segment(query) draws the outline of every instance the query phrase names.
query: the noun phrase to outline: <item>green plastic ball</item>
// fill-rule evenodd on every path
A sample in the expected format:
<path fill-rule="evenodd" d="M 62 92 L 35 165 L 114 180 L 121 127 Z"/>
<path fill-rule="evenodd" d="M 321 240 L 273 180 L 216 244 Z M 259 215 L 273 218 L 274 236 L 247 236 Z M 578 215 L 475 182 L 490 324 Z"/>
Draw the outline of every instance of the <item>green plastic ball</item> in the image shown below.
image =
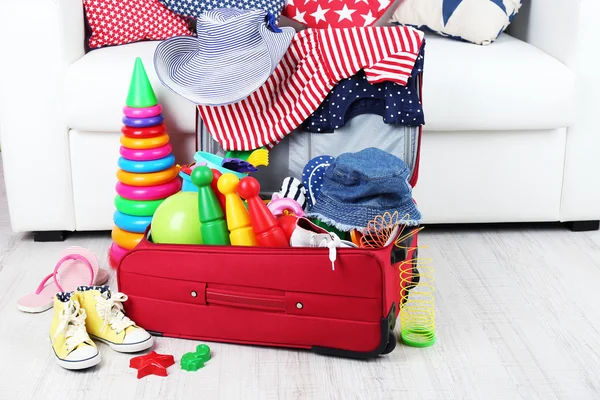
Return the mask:
<path fill-rule="evenodd" d="M 151 226 L 151 238 L 154 243 L 169 244 L 202 244 L 201 225 L 199 218 L 197 192 L 179 192 L 164 200 L 162 204 L 158 207 L 152 219 Z"/>

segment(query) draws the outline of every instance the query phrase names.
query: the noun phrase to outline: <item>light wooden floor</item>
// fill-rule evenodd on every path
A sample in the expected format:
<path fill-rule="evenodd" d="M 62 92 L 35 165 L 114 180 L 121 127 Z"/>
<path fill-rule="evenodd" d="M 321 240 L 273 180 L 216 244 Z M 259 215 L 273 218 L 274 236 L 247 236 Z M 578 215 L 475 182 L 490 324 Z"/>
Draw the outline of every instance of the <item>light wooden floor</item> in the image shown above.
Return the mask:
<path fill-rule="evenodd" d="M 79 245 L 91 248 L 103 259 L 110 242 L 108 233 L 74 235 L 65 243 L 33 243 L 29 235 L 12 234 L 9 225 L 4 192 L 0 192 L 0 400 L 39 399 L 261 399 L 545 399 L 600 399 L 600 233 L 573 233 L 560 228 L 544 228 L 423 232 L 421 242 L 427 246 L 420 254 L 433 258 L 436 272 L 438 343 L 429 349 L 417 349 L 399 345 L 392 354 L 367 362 L 325 357 L 306 352 L 210 343 L 214 356 L 206 368 L 194 373 L 182 371 L 178 365 L 171 367 L 167 378 L 151 376 L 138 381 L 128 365 L 130 356 L 113 352 L 105 345 L 99 345 L 103 360 L 99 366 L 85 372 L 69 372 L 55 365 L 48 337 L 51 311 L 36 316 L 17 311 L 15 304 L 18 297 L 34 289 L 44 275 L 50 272 L 60 250 L 67 245 Z M 193 350 L 197 341 L 157 338 L 155 350 L 174 355 L 177 359 L 185 352 Z"/>

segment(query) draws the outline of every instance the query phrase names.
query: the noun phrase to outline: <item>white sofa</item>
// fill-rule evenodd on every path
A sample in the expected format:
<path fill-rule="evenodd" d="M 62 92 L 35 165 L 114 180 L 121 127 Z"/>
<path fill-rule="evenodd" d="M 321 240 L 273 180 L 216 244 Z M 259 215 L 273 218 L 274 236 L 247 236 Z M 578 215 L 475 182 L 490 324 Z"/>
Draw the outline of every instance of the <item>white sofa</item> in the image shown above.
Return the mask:
<path fill-rule="evenodd" d="M 536 221 L 596 221 L 600 219 L 600 134 L 595 118 L 600 109 L 600 32 L 595 26 L 595 16 L 600 14 L 600 3 L 595 0 L 528 0 L 508 32 L 491 45 L 483 47 L 427 34 L 424 86 L 426 124 L 423 137 L 420 176 L 415 195 L 427 223 L 531 222 Z M 138 55 L 143 59 L 166 117 L 166 121 L 179 162 L 187 162 L 195 150 L 195 107 L 160 85 L 151 63 L 156 42 L 145 42 L 84 52 L 84 16 L 81 0 L 29 0 L 25 6 L 18 2 L 0 2 L 0 128 L 4 172 L 12 226 L 15 231 L 79 231 L 111 229 L 122 111 L 134 60 Z M 594 222 L 577 226 L 593 228 Z"/>

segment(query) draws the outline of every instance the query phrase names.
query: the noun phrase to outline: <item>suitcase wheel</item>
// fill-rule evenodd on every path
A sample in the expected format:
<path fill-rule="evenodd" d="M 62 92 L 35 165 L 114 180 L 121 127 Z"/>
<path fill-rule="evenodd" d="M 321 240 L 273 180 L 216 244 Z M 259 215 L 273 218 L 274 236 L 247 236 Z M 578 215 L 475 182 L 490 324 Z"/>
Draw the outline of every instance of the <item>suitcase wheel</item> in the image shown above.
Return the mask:
<path fill-rule="evenodd" d="M 389 334 L 388 338 L 388 342 L 385 349 L 383 350 L 382 354 L 388 354 L 392 352 L 395 348 L 397 343 L 397 339 L 396 336 L 393 331 L 390 331 Z"/>

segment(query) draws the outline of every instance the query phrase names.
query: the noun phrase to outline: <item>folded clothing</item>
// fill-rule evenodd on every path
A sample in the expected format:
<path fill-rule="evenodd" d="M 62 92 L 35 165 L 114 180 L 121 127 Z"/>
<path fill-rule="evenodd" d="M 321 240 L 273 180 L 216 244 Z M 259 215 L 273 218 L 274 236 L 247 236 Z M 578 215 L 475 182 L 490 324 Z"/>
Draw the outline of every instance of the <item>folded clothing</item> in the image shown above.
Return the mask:
<path fill-rule="evenodd" d="M 224 150 L 251 150 L 264 146 L 272 147 L 305 121 L 321 104 L 336 83 L 355 74 L 363 68 L 368 83 L 390 81 L 405 86 L 410 77 L 424 40 L 422 32 L 410 27 L 393 26 L 333 29 L 307 29 L 297 34 L 278 66 L 263 86 L 242 101 L 222 106 L 198 106 L 199 113 L 208 130 Z"/>
<path fill-rule="evenodd" d="M 424 124 L 424 115 L 420 99 L 420 82 L 419 75 L 423 72 L 424 49 L 425 45 L 423 45 L 406 86 L 402 86 L 394 82 L 386 81 L 370 85 L 364 72 L 360 71 L 351 77 L 343 80 L 335 86 L 321 105 L 302 125 L 303 130 L 314 133 L 331 133 L 336 129 L 344 126 L 350 120 L 358 115 L 369 114 L 380 115 L 386 124 L 399 124 L 409 126 L 420 126 Z"/>

